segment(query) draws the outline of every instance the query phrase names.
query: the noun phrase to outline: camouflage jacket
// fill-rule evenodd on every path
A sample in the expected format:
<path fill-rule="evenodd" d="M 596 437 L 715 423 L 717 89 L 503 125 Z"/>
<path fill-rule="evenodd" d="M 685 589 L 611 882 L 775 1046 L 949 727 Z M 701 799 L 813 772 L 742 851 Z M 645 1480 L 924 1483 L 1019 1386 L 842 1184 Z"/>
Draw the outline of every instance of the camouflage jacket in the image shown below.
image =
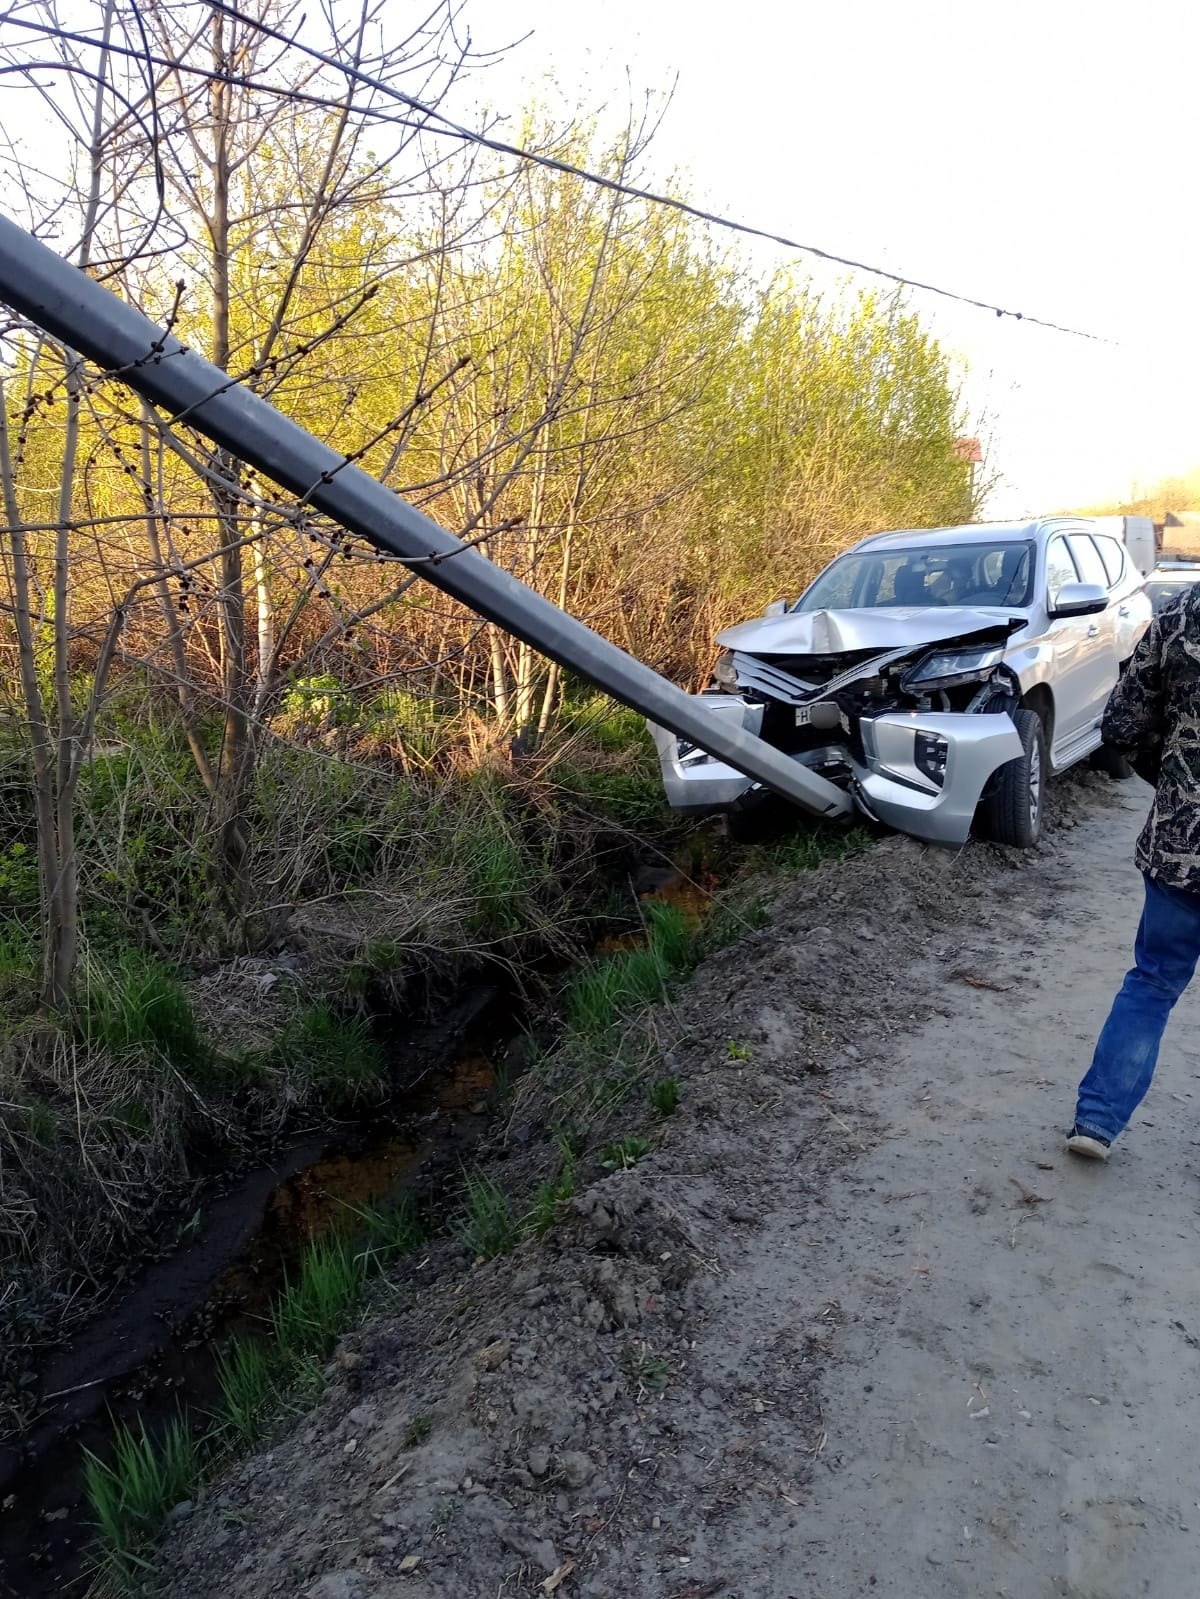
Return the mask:
<path fill-rule="evenodd" d="M 1136 848 L 1136 863 L 1143 872 L 1166 885 L 1200 893 L 1200 582 L 1167 605 L 1152 622 L 1109 701 L 1103 719 L 1104 741 L 1128 755 L 1137 773 L 1156 788 L 1154 802 Z"/>

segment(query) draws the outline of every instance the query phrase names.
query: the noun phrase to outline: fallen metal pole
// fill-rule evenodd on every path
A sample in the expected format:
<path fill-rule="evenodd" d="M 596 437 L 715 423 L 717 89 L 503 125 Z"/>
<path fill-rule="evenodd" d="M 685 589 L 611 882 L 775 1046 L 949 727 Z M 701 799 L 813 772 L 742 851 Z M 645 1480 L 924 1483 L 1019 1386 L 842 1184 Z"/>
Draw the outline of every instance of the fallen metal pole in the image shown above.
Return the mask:
<path fill-rule="evenodd" d="M 491 621 L 662 726 L 819 816 L 849 815 L 854 808 L 850 796 L 743 729 L 723 724 L 698 701 L 464 544 L 333 449 L 313 437 L 262 398 L 236 382 L 0 214 L 0 301 L 168 412 L 372 545 L 413 562 L 415 572 Z"/>

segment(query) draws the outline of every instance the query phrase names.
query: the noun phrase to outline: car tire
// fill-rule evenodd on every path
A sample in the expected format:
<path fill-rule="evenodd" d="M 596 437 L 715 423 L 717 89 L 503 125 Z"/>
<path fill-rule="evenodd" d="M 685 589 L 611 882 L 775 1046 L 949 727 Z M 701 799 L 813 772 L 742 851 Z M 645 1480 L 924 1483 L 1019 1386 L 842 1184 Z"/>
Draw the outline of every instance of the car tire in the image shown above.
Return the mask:
<path fill-rule="evenodd" d="M 991 794 L 984 802 L 984 820 L 988 836 L 996 842 L 1025 849 L 1036 845 L 1041 835 L 1047 767 L 1045 733 L 1040 716 L 1034 711 L 1021 708 L 1010 712 L 1023 747 L 1022 755 L 1000 768 L 995 777 Z"/>
<path fill-rule="evenodd" d="M 1134 769 L 1127 757 L 1114 747 L 1102 744 L 1091 756 L 1090 763 L 1093 768 L 1115 780 L 1124 780 L 1134 775 Z"/>

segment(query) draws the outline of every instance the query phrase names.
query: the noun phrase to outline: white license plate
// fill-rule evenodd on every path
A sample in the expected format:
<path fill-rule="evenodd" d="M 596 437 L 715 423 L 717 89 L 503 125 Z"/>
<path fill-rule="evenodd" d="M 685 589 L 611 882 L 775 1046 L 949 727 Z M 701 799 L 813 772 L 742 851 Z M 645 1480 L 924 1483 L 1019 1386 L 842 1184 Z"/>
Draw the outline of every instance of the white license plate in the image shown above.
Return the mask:
<path fill-rule="evenodd" d="M 811 707 L 807 706 L 798 706 L 795 712 L 795 725 L 798 727 L 806 727 L 811 725 Z"/>

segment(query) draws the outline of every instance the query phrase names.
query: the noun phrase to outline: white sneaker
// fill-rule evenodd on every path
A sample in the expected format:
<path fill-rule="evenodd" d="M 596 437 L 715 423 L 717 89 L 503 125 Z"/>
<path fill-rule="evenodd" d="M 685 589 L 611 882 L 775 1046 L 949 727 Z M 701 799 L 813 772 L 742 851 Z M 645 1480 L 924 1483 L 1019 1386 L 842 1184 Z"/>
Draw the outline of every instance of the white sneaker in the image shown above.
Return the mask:
<path fill-rule="evenodd" d="M 1111 1142 L 1099 1136 L 1085 1131 L 1076 1124 L 1066 1139 L 1066 1148 L 1072 1154 L 1088 1159 L 1107 1161 L 1111 1151 Z"/>

